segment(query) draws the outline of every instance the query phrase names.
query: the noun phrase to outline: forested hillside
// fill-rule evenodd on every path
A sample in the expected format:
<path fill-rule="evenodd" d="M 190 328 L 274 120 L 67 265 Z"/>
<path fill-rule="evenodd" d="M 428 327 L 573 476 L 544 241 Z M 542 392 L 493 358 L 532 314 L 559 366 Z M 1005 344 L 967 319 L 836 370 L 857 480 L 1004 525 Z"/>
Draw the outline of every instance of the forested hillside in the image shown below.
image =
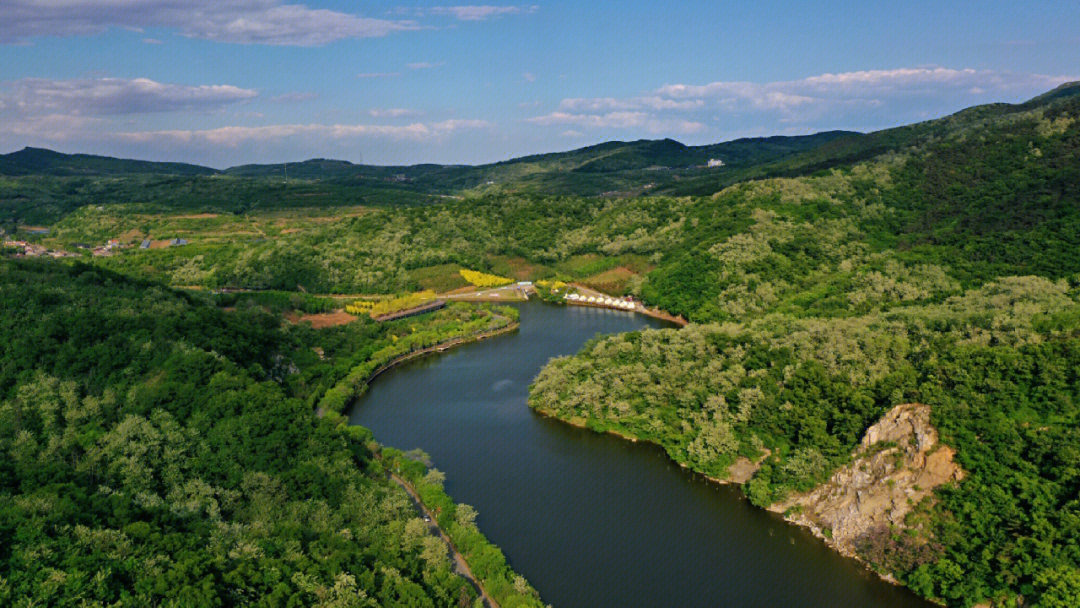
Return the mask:
<path fill-rule="evenodd" d="M 139 204 L 156 211 L 243 213 L 255 210 L 354 205 L 405 205 L 441 202 L 448 197 L 483 194 L 629 195 L 666 187 L 684 178 L 718 171 L 704 167 L 712 157 L 727 163 L 722 172 L 729 183 L 738 170 L 778 161 L 837 139 L 861 137 L 855 133 L 835 131 L 806 136 L 741 139 L 707 146 L 690 147 L 672 140 L 607 143 L 572 151 L 531 156 L 488 165 L 449 165 L 375 166 L 325 159 L 269 165 L 246 165 L 220 170 L 179 163 L 160 163 L 77 154 L 71 155 L 31 147 L 0 157 L 0 198 L 0 226 L 12 231 L 20 224 L 52 223 L 81 207 L 109 204 Z"/>
<path fill-rule="evenodd" d="M 0 155 L 0 175 L 94 176 L 150 174 L 191 175 L 210 175 L 218 172 L 211 168 L 182 163 L 152 162 L 82 154 L 65 154 L 45 149 L 28 147 L 16 152 Z"/>
<path fill-rule="evenodd" d="M 938 504 L 922 506 L 919 524 L 894 538 L 884 561 L 873 561 L 869 536 L 864 557 L 924 595 L 963 605 L 1020 592 L 1052 606 L 1058 584 L 1076 593 L 1075 573 L 1080 551 L 1080 503 L 1076 493 L 1080 480 L 1080 293 L 1074 284 L 1033 277 L 1003 279 L 938 304 L 836 320 L 802 319 L 779 313 L 755 321 L 630 333 L 593 342 L 578 355 L 552 361 L 535 381 L 529 401 L 534 408 L 596 429 L 657 442 L 676 460 L 712 477 L 727 478 L 729 466 L 740 456 L 765 463 L 745 487 L 751 502 L 766 507 L 794 492 L 808 492 L 848 460 L 866 428 L 897 403 L 929 403 L 943 441 L 956 449 L 959 464 L 969 474 L 962 483 L 941 493 Z"/>
<path fill-rule="evenodd" d="M 313 405 L 330 386 L 411 340 L 458 337 L 500 321 L 482 310 L 463 306 L 446 309 L 419 327 L 361 321 L 327 331 L 288 325 L 256 305 L 225 311 L 202 299 L 83 265 L 9 260 L 0 263 L 0 454 L 0 605 L 214 606 L 219 605 L 432 606 L 471 605 L 477 594 L 467 581 L 452 573 L 445 546 L 429 533 L 403 491 L 386 479 L 378 447 L 366 429 L 346 426 L 337 414 L 315 417 Z M 475 570 L 504 606 L 540 605 L 526 583 L 516 581 L 497 550 L 480 537 L 471 541 L 483 567 Z M 454 522 L 455 505 L 444 502 L 446 522 Z M 350 390 L 362 390 L 365 378 L 353 382 Z"/>
<path fill-rule="evenodd" d="M 1080 87 L 1069 85 L 1023 104 L 981 106 L 933 121 L 867 134 L 829 133 L 798 139 L 746 140 L 697 149 L 673 141 L 613 143 L 481 167 L 375 168 L 321 160 L 303 163 L 287 186 L 269 167 L 240 167 L 223 176 L 134 175 L 90 178 L 22 175 L 0 179 L 0 205 L 7 229 L 37 221 L 49 227 L 47 236 L 17 232 L 35 244 L 67 250 L 113 238 L 129 244 L 70 267 L 5 262 L 1 377 L 4 489 L 0 560 L 11 564 L 0 593 L 59 591 L 85 597 L 157 599 L 178 580 L 193 593 L 278 593 L 305 602 L 341 585 L 356 585 L 378 604 L 416 595 L 441 605 L 464 587 L 409 538 L 406 505 L 390 495 L 369 437 L 331 422 L 372 368 L 406 348 L 505 323 L 507 317 L 452 305 L 414 334 L 403 321 L 381 327 L 367 320 L 327 331 L 285 327 L 262 310 L 281 294 L 232 296 L 243 304 L 232 314 L 163 285 L 368 295 L 453 290 L 467 285 L 462 270 L 518 280 L 559 279 L 613 294 L 629 294 L 691 322 L 685 329 L 640 332 L 593 341 L 577 356 L 554 360 L 536 379 L 530 405 L 571 422 L 657 442 L 678 462 L 719 478 L 738 457 L 762 464 L 743 489 L 762 507 L 816 486 L 845 464 L 865 430 L 895 404 L 922 402 L 966 476 L 918 505 L 907 524 L 866 542 L 862 555 L 872 567 L 947 605 L 1080 605 L 1080 192 Z M 695 164 L 725 154 L 731 166 L 704 170 Z M 341 542 L 341 529 L 364 543 Z M 265 521 L 268 508 L 287 517 Z M 322 405 L 329 420 L 310 417 Z"/>
<path fill-rule="evenodd" d="M 1071 606 L 1080 601 L 1080 434 L 1080 291 L 1080 102 L 1058 95 L 1054 104 L 989 109 L 958 121 L 922 144 L 862 163 L 808 176 L 748 182 L 725 189 L 709 201 L 747 223 L 668 252 L 640 288 L 645 299 L 706 324 L 595 340 L 577 356 L 553 360 L 535 381 L 529 403 L 536 409 L 591 428 L 657 442 L 674 459 L 708 475 L 727 479 L 729 466 L 741 457 L 762 464 L 744 488 L 752 502 L 765 507 L 814 488 L 849 460 L 864 431 L 894 405 L 913 402 L 931 405 L 932 420 L 966 476 L 917 506 L 904 525 L 859 543 L 861 557 L 881 572 L 895 577 L 922 595 L 961 607 L 977 604 Z"/>

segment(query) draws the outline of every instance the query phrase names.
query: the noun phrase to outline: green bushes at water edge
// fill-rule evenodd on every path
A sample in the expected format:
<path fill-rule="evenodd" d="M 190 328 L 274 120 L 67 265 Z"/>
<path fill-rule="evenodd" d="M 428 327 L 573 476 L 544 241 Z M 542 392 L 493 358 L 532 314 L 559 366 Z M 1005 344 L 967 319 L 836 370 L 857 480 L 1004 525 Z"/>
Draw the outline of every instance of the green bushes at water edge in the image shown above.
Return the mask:
<path fill-rule="evenodd" d="M 475 525 L 476 510 L 469 505 L 457 504 L 445 492 L 442 485 L 444 475 L 424 462 L 427 458 L 421 453 L 414 451 L 405 453 L 385 447 L 382 452 L 388 469 L 398 473 L 412 485 L 426 506 L 435 513 L 438 524 L 465 558 L 474 574 L 501 607 L 542 607 L 538 592 L 522 577 L 514 572 L 509 566 L 502 551 L 488 541 Z"/>
<path fill-rule="evenodd" d="M 416 329 L 398 338 L 396 334 L 392 334 L 393 339 L 369 345 L 369 349 L 377 349 L 372 352 L 366 352 L 363 358 L 321 396 L 317 407 L 324 412 L 342 413 L 351 401 L 366 392 L 368 380 L 376 370 L 399 357 L 455 339 L 467 339 L 482 333 L 499 330 L 517 322 L 519 315 L 517 309 L 510 307 L 489 307 L 482 309 L 459 303 L 455 303 L 448 306 L 445 312 L 437 318 L 439 322 Z M 394 323 L 403 324 L 410 323 L 407 319 Z M 415 322 L 410 326 L 416 328 Z"/>

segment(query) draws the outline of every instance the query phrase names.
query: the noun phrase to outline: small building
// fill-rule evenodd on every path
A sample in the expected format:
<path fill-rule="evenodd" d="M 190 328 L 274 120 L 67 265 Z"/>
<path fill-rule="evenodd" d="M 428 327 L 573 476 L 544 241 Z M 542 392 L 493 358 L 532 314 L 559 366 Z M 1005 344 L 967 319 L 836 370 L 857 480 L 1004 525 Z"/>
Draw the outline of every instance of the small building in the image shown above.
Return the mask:
<path fill-rule="evenodd" d="M 725 166 L 725 162 L 720 159 L 709 159 L 707 165 L 708 168 L 716 168 Z"/>
<path fill-rule="evenodd" d="M 141 249 L 149 249 L 151 245 L 151 241 L 148 239 L 144 239 L 141 243 L 139 247 Z"/>
<path fill-rule="evenodd" d="M 170 241 L 169 246 L 180 246 L 187 245 L 188 241 L 182 238 L 175 238 Z"/>

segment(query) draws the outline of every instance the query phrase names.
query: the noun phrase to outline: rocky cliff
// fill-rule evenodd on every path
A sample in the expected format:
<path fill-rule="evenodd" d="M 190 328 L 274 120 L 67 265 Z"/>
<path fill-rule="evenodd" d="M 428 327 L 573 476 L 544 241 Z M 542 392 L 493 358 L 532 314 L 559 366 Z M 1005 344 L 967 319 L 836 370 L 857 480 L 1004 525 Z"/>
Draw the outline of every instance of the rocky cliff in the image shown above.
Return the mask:
<path fill-rule="evenodd" d="M 903 404 L 895 407 L 867 430 L 850 463 L 839 470 L 825 483 L 808 493 L 797 495 L 770 506 L 770 510 L 782 513 L 792 522 L 808 527 L 845 555 L 878 561 L 873 554 L 889 555 L 901 552 L 917 560 L 929 550 L 930 541 L 921 535 L 896 535 L 898 531 L 908 527 L 907 516 L 923 500 L 931 496 L 934 489 L 943 484 L 961 479 L 964 473 L 953 461 L 954 450 L 939 443 L 937 430 L 930 424 L 930 406 L 921 404 Z"/>

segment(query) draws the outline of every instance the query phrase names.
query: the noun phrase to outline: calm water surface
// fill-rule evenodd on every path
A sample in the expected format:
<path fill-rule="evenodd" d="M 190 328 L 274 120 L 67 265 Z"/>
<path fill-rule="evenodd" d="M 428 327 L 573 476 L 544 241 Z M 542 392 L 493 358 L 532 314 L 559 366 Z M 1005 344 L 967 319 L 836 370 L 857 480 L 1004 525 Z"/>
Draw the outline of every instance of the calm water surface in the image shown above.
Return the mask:
<path fill-rule="evenodd" d="M 748 606 L 928 607 L 907 590 L 882 582 L 805 532 L 762 510 L 752 507 L 735 487 L 711 484 L 673 464 L 660 449 L 582 430 L 537 415 L 527 408 L 528 385 L 550 357 L 575 353 L 591 336 L 664 325 L 660 322 L 626 312 L 527 303 L 521 305 L 520 331 L 403 365 L 380 376 L 352 410 L 350 422 L 371 428 L 380 442 L 403 449 L 421 447 L 447 475 L 446 490 L 456 500 L 479 508 L 478 527 L 504 551 L 512 567 L 526 577 L 555 608 L 651 606 Z"/>

